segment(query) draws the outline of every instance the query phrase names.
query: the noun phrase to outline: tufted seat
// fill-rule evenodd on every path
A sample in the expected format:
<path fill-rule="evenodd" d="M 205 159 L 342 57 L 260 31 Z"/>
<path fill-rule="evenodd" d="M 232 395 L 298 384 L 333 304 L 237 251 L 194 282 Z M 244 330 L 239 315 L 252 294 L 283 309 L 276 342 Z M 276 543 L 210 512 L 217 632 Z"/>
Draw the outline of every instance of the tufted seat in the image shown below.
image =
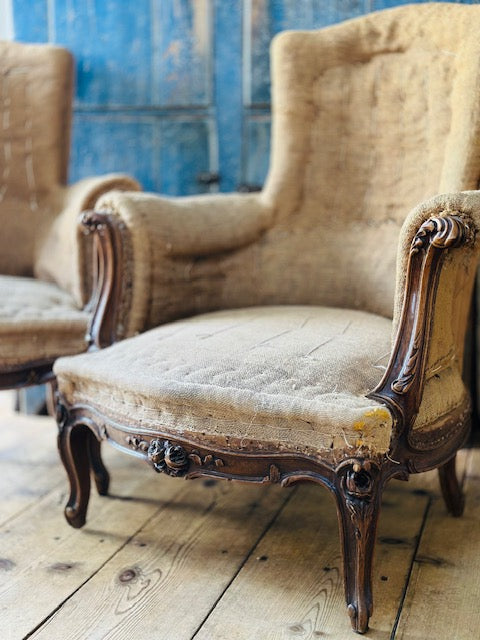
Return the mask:
<path fill-rule="evenodd" d="M 215 312 L 164 325 L 98 353 L 58 360 L 54 369 L 65 396 L 72 405 L 86 400 L 128 424 L 134 411 L 137 423 L 146 428 L 161 427 L 168 432 L 185 435 L 222 446 L 246 447 L 254 440 L 270 450 L 313 452 L 344 449 L 347 442 L 353 451 L 363 445 L 375 453 L 384 453 L 389 448 L 392 423 L 390 413 L 381 405 L 364 396 L 380 381 L 390 354 L 391 321 L 365 312 L 321 307 L 295 306 L 271 306 Z"/>
<path fill-rule="evenodd" d="M 63 355 L 84 351 L 86 346 L 86 335 L 89 315 L 86 311 L 80 310 L 70 295 L 55 285 L 32 278 L 9 276 L 0 276 L 0 298 L 3 302 L 0 306 L 0 351 L 2 355 L 2 364 L 5 368 L 18 366 L 27 361 L 41 361 L 55 358 L 58 354 Z"/>

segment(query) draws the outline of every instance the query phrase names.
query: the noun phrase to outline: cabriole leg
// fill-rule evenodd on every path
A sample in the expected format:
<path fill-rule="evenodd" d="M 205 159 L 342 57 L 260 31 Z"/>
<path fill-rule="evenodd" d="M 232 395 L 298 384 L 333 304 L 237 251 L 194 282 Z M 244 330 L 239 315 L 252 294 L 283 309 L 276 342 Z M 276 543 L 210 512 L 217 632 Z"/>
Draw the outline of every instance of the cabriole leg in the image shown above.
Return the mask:
<path fill-rule="evenodd" d="M 110 478 L 108 471 L 103 462 L 101 455 L 101 444 L 94 434 L 90 432 L 89 451 L 91 468 L 92 470 L 97 490 L 99 494 L 103 496 L 108 494 Z"/>
<path fill-rule="evenodd" d="M 371 574 L 376 532 L 381 499 L 381 489 L 376 477 L 378 469 L 373 470 L 368 461 L 343 466 L 337 489 L 335 493 L 343 555 L 345 591 L 347 607 L 353 629 L 359 633 L 365 633 L 368 629 L 368 623 L 373 611 L 372 585 Z"/>
<path fill-rule="evenodd" d="M 93 436 L 88 427 L 81 425 L 67 426 L 60 427 L 58 439 L 58 445 L 61 458 L 69 479 L 70 487 L 70 495 L 65 510 L 65 516 L 69 524 L 78 529 L 85 524 L 90 491 L 90 467 L 89 444 Z"/>
<path fill-rule="evenodd" d="M 441 489 L 442 493 L 447 509 L 451 515 L 458 517 L 462 515 L 464 508 L 464 497 L 456 472 L 456 455 L 445 464 L 438 469 Z"/>

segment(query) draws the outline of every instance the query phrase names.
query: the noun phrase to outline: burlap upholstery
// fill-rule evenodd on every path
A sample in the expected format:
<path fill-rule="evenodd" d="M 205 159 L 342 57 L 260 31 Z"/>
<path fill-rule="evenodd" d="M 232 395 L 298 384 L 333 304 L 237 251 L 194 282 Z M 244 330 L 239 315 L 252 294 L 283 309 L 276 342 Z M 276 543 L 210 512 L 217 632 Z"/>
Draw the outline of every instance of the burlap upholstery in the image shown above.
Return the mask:
<path fill-rule="evenodd" d="M 91 242 L 79 224 L 79 212 L 94 208 L 100 196 L 112 189 L 140 189 L 138 182 L 130 177 L 119 174 L 108 174 L 100 177 L 91 177 L 59 189 L 56 195 L 58 201 L 57 212 L 61 212 L 42 235 L 43 241 L 38 241 L 34 267 L 34 275 L 43 280 L 54 282 L 73 296 L 78 306 L 86 305 L 91 293 L 92 279 L 92 249 Z"/>
<path fill-rule="evenodd" d="M 364 312 L 307 306 L 272 306 L 211 313 L 164 325 L 95 354 L 60 359 L 54 367 L 62 393 L 70 403 L 88 403 L 125 424 L 134 423 L 146 428 L 162 428 L 169 433 L 241 449 L 254 441 L 267 449 L 307 452 L 344 450 L 347 445 L 353 453 L 360 447 L 366 447 L 374 453 L 385 452 L 389 446 L 392 424 L 390 413 L 381 405 L 364 396 L 380 379 L 390 350 L 391 321 Z"/>
<path fill-rule="evenodd" d="M 0 273 L 20 275 L 32 275 L 37 230 L 44 229 L 58 212 L 53 205 L 52 192 L 56 186 L 66 183 L 70 124 L 70 108 L 72 88 L 72 57 L 66 50 L 48 45 L 28 45 L 12 42 L 0 42 L 0 88 L 2 95 L 2 126 L 0 130 L 0 146 L 2 153 L 0 184 L 0 203 L 2 219 Z"/>
<path fill-rule="evenodd" d="M 215 310 L 264 305 L 312 305 L 342 309 L 346 319 L 353 310 L 369 311 L 372 324 L 393 317 L 393 339 L 399 324 L 411 241 L 425 219 L 451 212 L 470 217 L 478 230 L 480 218 L 480 197 L 472 192 L 431 197 L 446 191 L 459 192 L 476 188 L 480 169 L 480 69 L 480 7 L 448 4 L 428 4 L 403 7 L 366 16 L 316 32 L 285 32 L 275 39 L 272 49 L 272 85 L 273 107 L 271 167 L 265 187 L 260 194 L 213 195 L 173 199 L 148 194 L 108 193 L 98 204 L 123 220 L 125 253 L 124 278 L 128 284 L 121 321 L 127 336 L 185 316 Z M 461 376 L 466 319 L 478 253 L 478 242 L 448 253 L 441 277 L 428 350 L 424 395 L 414 427 L 425 430 L 464 401 L 466 391 Z M 110 382 L 117 366 L 113 355 L 97 355 L 88 367 L 82 358 L 59 362 L 60 385 L 70 399 L 78 396 L 99 401 L 99 370 Z M 162 398 L 154 408 L 159 425 L 180 424 L 190 405 L 175 404 L 178 416 L 164 420 L 164 404 L 170 408 L 176 401 L 161 384 L 151 393 Z M 316 443 L 321 448 L 345 432 L 350 446 L 356 419 L 345 424 L 331 414 L 320 429 L 325 437 Z M 339 364 L 330 378 L 330 393 L 340 384 L 355 398 L 359 389 Z M 133 343 L 146 346 L 137 370 L 153 358 L 146 342 L 159 331 Z M 139 414 L 131 403 L 121 417 L 135 423 Z M 117 380 L 121 396 L 134 381 L 134 375 Z M 242 423 L 248 405 L 230 409 Z M 301 418 L 303 407 L 297 416 L 279 409 L 285 422 Z M 385 441 L 368 443 L 376 451 L 385 450 Z M 283 357 L 280 342 L 275 341 L 275 359 Z M 130 347 L 124 344 L 108 353 L 127 353 Z M 350 345 L 352 359 L 363 342 Z M 140 405 L 155 402 L 140 395 Z M 314 373 L 320 379 L 325 373 L 322 367 Z M 112 412 L 121 410 L 104 400 Z"/>
<path fill-rule="evenodd" d="M 53 284 L 29 278 L 10 276 L 0 276 L 0 298 L 3 302 L 0 306 L 0 349 L 2 370 L 18 366 L 26 362 L 32 362 L 52 359 L 60 355 L 74 354 L 85 350 L 86 344 L 85 337 L 89 314 L 78 309 L 75 303 L 69 295 Z"/>
<path fill-rule="evenodd" d="M 480 173 L 479 144 L 479 110 L 480 7 L 448 4 L 426 4 L 398 8 L 369 15 L 314 32 L 286 32 L 276 37 L 272 47 L 272 149 L 269 176 L 262 194 L 207 195 L 176 200 L 141 194 L 109 194 L 98 204 L 125 220 L 125 242 L 131 258 L 125 266 L 125 280 L 132 284 L 123 322 L 129 335 L 175 318 L 214 309 L 266 304 L 315 304 L 362 309 L 392 318 L 396 281 L 396 251 L 402 225 L 411 207 L 436 194 L 476 188 Z M 221 224 L 224 249 L 214 240 Z M 397 288 L 400 303 L 403 291 Z M 229 228 L 222 221 L 227 215 Z"/>
<path fill-rule="evenodd" d="M 57 288 L 28 280 L 2 278 L 0 313 L 0 369 L 85 349 L 86 315 L 77 310 L 86 303 L 91 287 L 91 249 L 77 224 L 81 210 L 94 207 L 99 196 L 112 188 L 134 190 L 139 188 L 138 182 L 126 176 L 116 174 L 86 179 L 70 186 L 66 185 L 70 135 L 73 65 L 70 53 L 59 47 L 48 45 L 29 45 L 12 42 L 0 42 L 0 81 L 2 125 L 0 129 L 0 197 L 1 232 L 0 237 L 0 273 L 28 277 L 33 275 L 56 284 Z M 47 302 L 55 307 L 47 313 L 44 306 Z M 24 305 L 24 312 L 19 313 L 18 305 Z M 46 296 L 44 305 L 41 301 L 41 294 Z"/>

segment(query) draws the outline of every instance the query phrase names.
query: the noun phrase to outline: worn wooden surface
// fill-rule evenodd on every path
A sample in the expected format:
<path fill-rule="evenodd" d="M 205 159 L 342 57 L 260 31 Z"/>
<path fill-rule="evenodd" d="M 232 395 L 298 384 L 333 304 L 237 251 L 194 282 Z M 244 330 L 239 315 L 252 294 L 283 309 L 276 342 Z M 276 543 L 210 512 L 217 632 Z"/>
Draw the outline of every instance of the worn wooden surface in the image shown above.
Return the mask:
<path fill-rule="evenodd" d="M 340 640 L 356 637 L 350 629 L 343 598 L 338 532 L 333 501 L 323 488 L 305 485 L 290 489 L 197 481 L 188 482 L 158 476 L 137 461 L 108 447 L 104 455 L 112 473 L 112 497 L 101 498 L 93 494 L 88 525 L 81 531 L 70 529 L 62 517 L 67 485 L 55 451 L 56 427 L 50 418 L 27 418 L 11 413 L 8 394 L 0 393 L 0 488 L 0 615 L 2 640 L 31 637 L 51 640 L 112 638 L 130 640 L 152 637 L 173 640 L 272 640 L 332 638 Z M 410 483 L 392 482 L 386 492 L 381 516 L 374 573 L 375 608 L 368 637 L 377 639 L 428 640 L 475 639 L 480 623 L 478 575 L 480 568 L 480 484 L 478 474 L 480 451 L 461 453 L 460 466 L 464 471 L 467 496 L 465 516 L 457 520 L 446 515 L 435 474 L 418 475 Z"/>

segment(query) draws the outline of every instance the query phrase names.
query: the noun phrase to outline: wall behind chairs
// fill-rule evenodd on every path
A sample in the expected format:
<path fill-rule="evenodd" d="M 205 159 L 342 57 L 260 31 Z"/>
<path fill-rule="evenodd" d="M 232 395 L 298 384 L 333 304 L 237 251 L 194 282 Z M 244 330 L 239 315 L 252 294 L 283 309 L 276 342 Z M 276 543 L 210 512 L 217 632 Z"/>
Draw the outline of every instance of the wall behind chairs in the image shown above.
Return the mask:
<path fill-rule="evenodd" d="M 8 15 L 13 16 L 13 37 L 19 41 L 52 42 L 67 46 L 75 54 L 77 79 L 70 178 L 74 179 L 108 171 L 125 171 L 136 176 L 146 189 L 173 195 L 215 190 L 228 191 L 238 188 L 255 189 L 263 183 L 268 166 L 270 127 L 269 43 L 274 34 L 284 29 L 321 27 L 371 11 L 406 3 L 395 0 L 88 0 L 0 0 L 0 22 L 6 25 Z"/>

